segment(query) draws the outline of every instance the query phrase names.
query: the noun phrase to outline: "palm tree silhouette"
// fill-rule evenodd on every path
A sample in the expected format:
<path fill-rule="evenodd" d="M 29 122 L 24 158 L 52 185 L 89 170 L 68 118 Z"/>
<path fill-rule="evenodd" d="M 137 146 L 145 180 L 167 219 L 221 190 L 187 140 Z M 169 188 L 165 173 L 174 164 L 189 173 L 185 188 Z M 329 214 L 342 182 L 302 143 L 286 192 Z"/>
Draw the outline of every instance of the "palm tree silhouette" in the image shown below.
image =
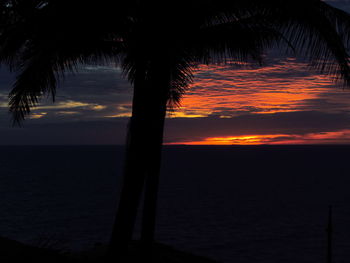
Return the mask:
<path fill-rule="evenodd" d="M 230 0 L 180 0 L 168 2 L 132 0 L 121 2 L 101 0 L 96 3 L 91 1 L 45 0 L 2 0 L 0 4 L 0 61 L 18 75 L 10 96 L 10 110 L 13 114 L 15 122 L 20 122 L 37 104 L 44 93 L 51 93 L 54 99 L 57 83 L 65 71 L 75 71 L 80 64 L 116 61 L 123 69 L 134 89 L 132 115 L 128 128 L 127 144 L 122 191 L 110 244 L 110 254 L 119 258 L 123 257 L 131 240 L 136 216 L 143 190 L 145 191 L 141 238 L 145 253 L 151 253 L 154 236 L 157 193 L 165 116 L 168 108 L 177 105 L 189 84 L 193 81 L 193 71 L 199 63 L 226 62 L 232 60 L 241 62 L 252 61 L 261 63 L 265 48 L 285 47 L 308 60 L 313 69 L 329 75 L 348 86 L 350 78 L 349 58 L 346 48 L 349 43 L 350 17 L 344 12 L 334 8 L 319 0 Z"/>

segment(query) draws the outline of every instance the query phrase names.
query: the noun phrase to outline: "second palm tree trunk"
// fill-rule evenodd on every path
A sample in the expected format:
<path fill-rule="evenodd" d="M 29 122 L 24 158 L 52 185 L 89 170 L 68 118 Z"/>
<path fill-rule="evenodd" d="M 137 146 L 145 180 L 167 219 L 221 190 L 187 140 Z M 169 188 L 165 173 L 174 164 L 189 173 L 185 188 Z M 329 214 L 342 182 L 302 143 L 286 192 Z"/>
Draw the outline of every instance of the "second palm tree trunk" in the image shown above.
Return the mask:
<path fill-rule="evenodd" d="M 164 121 L 166 112 L 163 108 L 158 117 L 159 119 L 157 131 L 157 138 L 153 139 L 158 143 L 153 145 L 153 149 L 150 151 L 152 160 L 150 160 L 150 165 L 146 175 L 144 197 L 144 203 L 142 220 L 141 239 L 142 250 L 143 258 L 148 258 L 147 262 L 152 261 L 153 253 L 153 246 L 155 233 L 156 219 L 157 202 L 159 179 L 161 163 L 161 158 L 163 133 Z"/>

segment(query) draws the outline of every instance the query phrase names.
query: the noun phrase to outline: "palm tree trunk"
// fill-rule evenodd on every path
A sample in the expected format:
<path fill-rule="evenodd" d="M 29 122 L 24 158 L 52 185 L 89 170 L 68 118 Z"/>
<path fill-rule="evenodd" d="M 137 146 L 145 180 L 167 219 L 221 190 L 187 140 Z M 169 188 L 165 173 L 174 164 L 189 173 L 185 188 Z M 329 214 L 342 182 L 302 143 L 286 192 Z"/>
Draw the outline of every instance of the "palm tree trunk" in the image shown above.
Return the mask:
<path fill-rule="evenodd" d="M 143 228 L 148 228 L 147 233 L 147 240 L 153 240 L 155 213 L 155 208 L 158 176 L 159 172 L 161 147 L 162 143 L 164 121 L 166 109 L 166 95 L 164 86 L 160 85 L 162 77 L 158 77 L 154 74 L 146 73 L 145 67 L 137 67 L 136 76 L 134 83 L 134 92 L 132 116 L 129 123 L 125 164 L 124 170 L 122 191 L 116 216 L 109 248 L 109 257 L 121 261 L 127 256 L 129 243 L 132 239 L 135 221 L 145 181 L 147 175 L 148 186 L 146 191 L 145 204 L 145 210 L 151 210 L 145 213 L 144 220 L 148 222 L 143 224 Z M 156 76 L 153 79 L 148 76 Z"/>
<path fill-rule="evenodd" d="M 166 113 L 166 104 L 162 104 L 160 108 L 157 118 L 157 130 L 155 134 L 154 142 L 153 147 L 150 153 L 151 153 L 150 167 L 146 176 L 144 202 L 141 235 L 141 239 L 142 257 L 148 260 L 146 262 L 152 262 L 154 237 L 155 233 L 157 204 L 158 188 L 160 172 L 163 137 L 164 124 Z"/>

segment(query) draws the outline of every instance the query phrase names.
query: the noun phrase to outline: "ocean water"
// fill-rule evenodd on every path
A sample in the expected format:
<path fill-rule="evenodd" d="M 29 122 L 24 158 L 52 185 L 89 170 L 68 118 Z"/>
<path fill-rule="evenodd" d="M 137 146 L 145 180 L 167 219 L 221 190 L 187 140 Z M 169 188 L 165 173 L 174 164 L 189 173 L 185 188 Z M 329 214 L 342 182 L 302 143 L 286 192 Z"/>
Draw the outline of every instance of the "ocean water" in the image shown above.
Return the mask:
<path fill-rule="evenodd" d="M 237 146 L 217 147 L 169 146 L 164 148 L 158 207 L 157 240 L 183 250 L 211 257 L 220 261 L 237 263 L 266 262 L 326 262 L 328 206 L 333 205 L 333 245 L 334 263 L 350 262 L 350 146 Z M 104 243 L 108 241 L 117 205 L 124 148 L 119 146 L 0 146 L 0 235 L 33 244 L 49 244 L 76 250 L 88 248 L 99 242 Z"/>

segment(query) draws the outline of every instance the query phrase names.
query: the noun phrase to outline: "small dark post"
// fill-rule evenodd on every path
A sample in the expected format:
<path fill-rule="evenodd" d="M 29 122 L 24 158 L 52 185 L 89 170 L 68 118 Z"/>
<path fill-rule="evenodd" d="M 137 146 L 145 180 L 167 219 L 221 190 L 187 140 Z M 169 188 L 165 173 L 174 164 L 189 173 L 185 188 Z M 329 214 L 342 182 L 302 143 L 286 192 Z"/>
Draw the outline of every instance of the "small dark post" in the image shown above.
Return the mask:
<path fill-rule="evenodd" d="M 332 206 L 329 206 L 328 226 L 327 227 L 327 238 L 328 242 L 327 247 L 327 263 L 332 263 L 332 235 L 333 231 L 332 218 Z"/>

